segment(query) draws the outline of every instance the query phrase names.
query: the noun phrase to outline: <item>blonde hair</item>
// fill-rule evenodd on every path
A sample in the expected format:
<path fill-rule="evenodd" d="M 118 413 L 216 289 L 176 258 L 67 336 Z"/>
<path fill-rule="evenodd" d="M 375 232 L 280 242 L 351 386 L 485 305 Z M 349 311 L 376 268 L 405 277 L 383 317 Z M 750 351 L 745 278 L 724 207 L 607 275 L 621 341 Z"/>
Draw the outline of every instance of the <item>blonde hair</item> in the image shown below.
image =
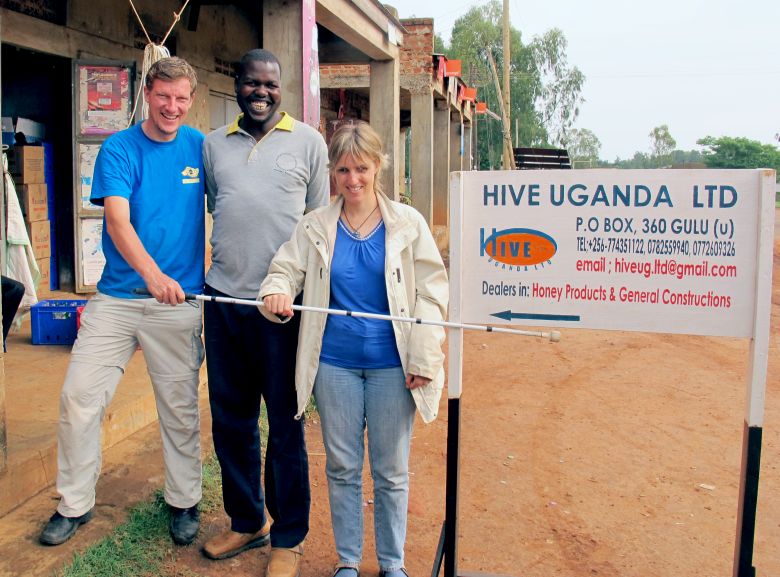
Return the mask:
<path fill-rule="evenodd" d="M 172 81 L 185 78 L 189 81 L 191 88 L 190 94 L 194 94 L 197 86 L 197 77 L 195 72 L 191 65 L 183 59 L 179 57 L 168 57 L 157 61 L 150 67 L 147 73 L 145 81 L 145 85 L 148 90 L 151 90 L 155 80 Z"/>
<path fill-rule="evenodd" d="M 381 139 L 374 129 L 366 122 L 359 120 L 350 120 L 341 124 L 332 135 L 328 149 L 329 166 L 332 173 L 340 159 L 346 155 L 350 155 L 354 158 L 363 162 L 372 161 L 377 167 L 374 184 L 374 191 L 382 193 L 380 175 L 386 163 L 386 156 L 383 151 Z"/>

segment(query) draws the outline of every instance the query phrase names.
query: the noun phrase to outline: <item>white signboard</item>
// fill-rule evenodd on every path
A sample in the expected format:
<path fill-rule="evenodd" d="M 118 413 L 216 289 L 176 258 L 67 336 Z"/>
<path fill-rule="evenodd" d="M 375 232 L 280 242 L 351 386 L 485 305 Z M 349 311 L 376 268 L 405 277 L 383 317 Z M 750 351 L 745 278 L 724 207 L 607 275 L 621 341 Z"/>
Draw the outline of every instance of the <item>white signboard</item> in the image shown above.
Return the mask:
<path fill-rule="evenodd" d="M 753 333 L 756 286 L 759 194 L 774 195 L 774 191 L 762 189 L 762 170 L 546 170 L 453 173 L 451 186 L 454 194 L 460 194 L 462 227 L 460 243 L 462 308 L 460 321 L 469 323 L 512 324 L 750 337 Z"/>
<path fill-rule="evenodd" d="M 103 222 L 103 218 L 85 218 L 80 221 L 81 225 L 82 251 L 82 258 L 83 284 L 87 286 L 96 285 L 100 279 L 105 263 L 105 258 L 102 244 Z"/>
<path fill-rule="evenodd" d="M 100 207 L 91 203 L 90 199 L 93 177 L 95 162 L 101 146 L 100 144 L 79 144 L 79 177 L 81 204 L 82 209 L 95 210 L 100 210 Z"/>

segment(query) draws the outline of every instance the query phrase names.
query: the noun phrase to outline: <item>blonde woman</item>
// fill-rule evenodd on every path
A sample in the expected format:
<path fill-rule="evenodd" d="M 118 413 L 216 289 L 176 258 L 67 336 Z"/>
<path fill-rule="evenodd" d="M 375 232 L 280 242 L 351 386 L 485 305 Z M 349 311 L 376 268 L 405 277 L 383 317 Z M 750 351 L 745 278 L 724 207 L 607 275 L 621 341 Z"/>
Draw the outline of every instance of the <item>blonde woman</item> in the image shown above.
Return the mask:
<path fill-rule="evenodd" d="M 364 457 L 364 430 L 368 433 L 368 449 L 374 488 L 374 532 L 381 577 L 405 577 L 404 550 L 407 521 L 409 452 L 415 409 L 426 423 L 436 418 L 443 385 L 442 327 L 303 312 L 297 353 L 296 384 L 300 417 L 313 391 L 322 423 L 332 523 L 338 557 L 335 577 L 357 577 L 362 556 L 363 534 L 362 468 Z M 446 271 L 425 219 L 414 209 L 391 200 L 382 193 L 378 176 L 386 163 L 379 137 L 367 123 L 356 121 L 344 124 L 333 134 L 328 153 L 332 182 L 338 193 L 328 206 L 305 215 L 292 237 L 276 254 L 258 296 L 264 303 L 263 311 L 271 320 L 293 316 L 292 300 L 303 290 L 303 305 L 344 309 L 440 320 L 447 314 L 448 286 Z"/>

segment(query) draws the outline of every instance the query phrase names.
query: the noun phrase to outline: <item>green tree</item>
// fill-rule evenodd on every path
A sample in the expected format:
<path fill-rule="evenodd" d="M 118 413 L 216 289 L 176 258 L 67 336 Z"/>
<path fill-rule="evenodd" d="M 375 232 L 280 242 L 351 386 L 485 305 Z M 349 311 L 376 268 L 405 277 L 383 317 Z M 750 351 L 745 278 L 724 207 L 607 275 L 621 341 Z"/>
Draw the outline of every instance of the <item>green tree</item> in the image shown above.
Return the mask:
<path fill-rule="evenodd" d="M 560 30 L 552 30 L 528 44 L 523 43 L 520 31 L 510 28 L 510 72 L 511 130 L 513 138 L 518 127 L 519 138 L 514 146 L 541 146 L 560 145 L 566 133 L 577 117 L 582 100 L 581 90 L 585 78 L 577 69 L 568 67 L 565 53 L 566 41 Z M 486 102 L 489 109 L 499 114 L 500 110 L 497 93 L 488 63 L 487 50 L 492 54 L 500 74 L 503 69 L 503 49 L 501 32 L 502 6 L 498 0 L 490 0 L 486 4 L 474 7 L 455 22 L 449 47 L 444 51 L 448 58 L 460 59 L 463 64 L 464 81 L 478 88 L 479 99 Z M 500 122 L 485 117 L 479 120 L 477 128 L 477 143 L 480 168 L 486 169 L 501 166 L 502 128 Z"/>
<path fill-rule="evenodd" d="M 446 52 L 447 57 L 461 60 L 464 79 L 468 85 L 477 87 L 479 100 L 486 102 L 488 108 L 499 116 L 501 108 L 488 62 L 487 50 L 493 55 L 498 68 L 502 70 L 501 6 L 497 1 L 493 1 L 482 7 L 474 7 L 456 21 L 453 27 L 450 45 Z M 477 156 L 479 160 L 479 168 L 486 169 L 501 167 L 502 143 L 502 123 L 486 115 L 479 119 L 477 125 Z M 511 89 L 512 109 L 511 118 L 517 118 L 519 109 L 533 110 L 527 98 L 521 98 Z M 511 48 L 514 62 L 518 62 L 520 58 L 521 45 L 519 32 L 511 31 Z M 520 125 L 526 128 L 531 118 L 526 114 L 519 116 Z M 530 56 L 525 50 L 525 59 L 530 61 Z"/>
<path fill-rule="evenodd" d="M 671 154 L 676 146 L 676 141 L 670 134 L 668 126 L 665 124 L 657 127 L 653 128 L 649 135 L 651 139 L 651 154 L 657 167 L 667 166 L 671 164 Z"/>
<path fill-rule="evenodd" d="M 654 167 L 654 162 L 650 155 L 643 152 L 637 151 L 631 159 L 622 160 L 618 157 L 612 165 L 613 167 L 623 169 L 642 169 Z"/>
<path fill-rule="evenodd" d="M 741 137 L 716 137 L 708 136 L 697 141 L 697 143 L 705 148 L 703 152 L 704 161 L 709 168 L 771 168 L 780 174 L 780 150 L 773 145 L 767 144 Z"/>
<path fill-rule="evenodd" d="M 602 163 L 606 166 L 623 169 L 635 169 L 656 168 L 658 164 L 656 157 L 652 155 L 642 152 L 636 152 L 632 158 L 628 159 L 623 159 L 617 158 L 613 163 Z M 674 166 L 694 163 L 698 164 L 703 163 L 702 152 L 694 150 L 687 151 L 681 150 L 673 150 L 669 156 L 671 165 Z"/>
<path fill-rule="evenodd" d="M 568 67 L 566 52 L 567 42 L 561 30 L 553 28 L 540 37 L 535 37 L 530 45 L 534 59 L 534 63 L 541 76 L 542 83 L 540 96 L 535 104 L 542 115 L 542 123 L 550 135 L 552 144 L 563 144 L 566 139 L 566 133 L 579 115 L 579 107 L 584 101 L 581 92 L 585 77 L 579 69 Z"/>
<path fill-rule="evenodd" d="M 434 35 L 434 53 L 439 54 L 443 54 L 447 51 L 446 45 L 440 34 L 436 33 Z"/>
<path fill-rule="evenodd" d="M 601 147 L 601 143 L 597 136 L 590 130 L 586 129 L 569 129 L 563 144 L 567 150 L 572 161 L 574 167 L 592 166 L 596 166 L 599 160 L 599 156 Z"/>
<path fill-rule="evenodd" d="M 690 164 L 694 163 L 698 164 L 703 163 L 703 156 L 701 152 L 696 150 L 685 151 L 681 150 L 674 150 L 671 154 L 671 162 L 673 166 L 684 164 Z"/>

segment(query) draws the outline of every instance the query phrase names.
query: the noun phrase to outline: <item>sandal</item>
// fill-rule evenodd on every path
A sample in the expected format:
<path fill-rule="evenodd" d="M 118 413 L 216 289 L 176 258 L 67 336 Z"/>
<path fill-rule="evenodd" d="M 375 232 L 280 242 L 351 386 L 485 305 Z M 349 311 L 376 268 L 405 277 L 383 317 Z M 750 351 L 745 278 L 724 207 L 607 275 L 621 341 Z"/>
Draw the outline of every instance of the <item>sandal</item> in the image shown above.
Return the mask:
<path fill-rule="evenodd" d="M 410 577 L 404 568 L 399 569 L 391 570 L 392 571 L 381 570 L 378 577 Z"/>
<path fill-rule="evenodd" d="M 333 577 L 359 577 L 359 572 L 358 568 L 354 567 L 344 566 L 336 567 Z"/>

